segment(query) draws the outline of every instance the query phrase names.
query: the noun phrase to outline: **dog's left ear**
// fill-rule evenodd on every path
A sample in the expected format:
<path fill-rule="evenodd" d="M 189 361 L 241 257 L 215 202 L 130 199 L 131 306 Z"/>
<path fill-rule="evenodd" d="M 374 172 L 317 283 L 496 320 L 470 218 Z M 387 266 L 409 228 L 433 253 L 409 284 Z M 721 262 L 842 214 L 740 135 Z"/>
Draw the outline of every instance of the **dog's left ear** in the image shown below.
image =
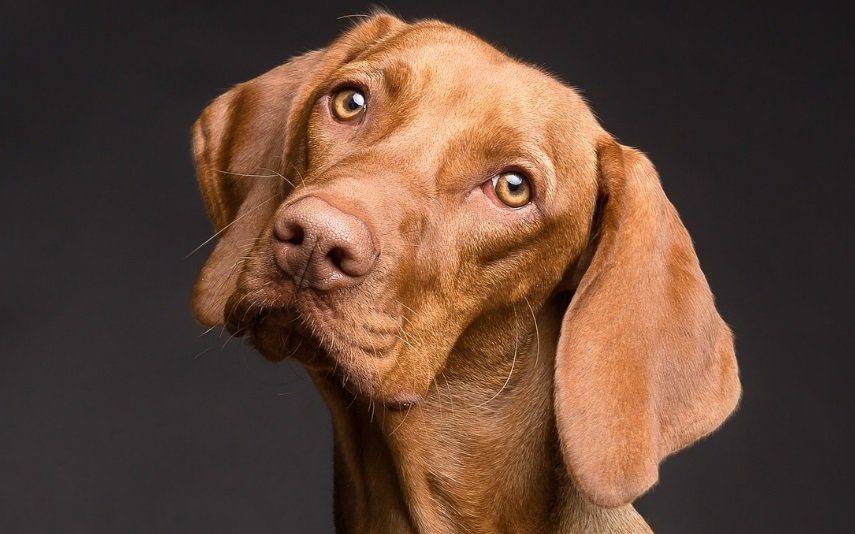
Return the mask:
<path fill-rule="evenodd" d="M 224 323 L 224 308 L 229 297 L 235 290 L 241 270 L 238 265 L 247 255 L 282 199 L 298 180 L 305 158 L 301 133 L 312 107 L 308 104 L 316 96 L 316 91 L 336 68 L 406 25 L 393 16 L 379 13 L 355 25 L 323 49 L 306 53 L 250 81 L 239 84 L 209 104 L 193 126 L 193 151 L 198 182 L 209 215 L 218 237 L 217 245 L 205 264 L 195 284 L 192 299 L 194 316 L 207 327 Z"/>
<path fill-rule="evenodd" d="M 660 460 L 716 429 L 735 408 L 741 393 L 731 334 L 716 310 L 711 292 L 700 266 L 689 235 L 663 191 L 653 165 L 643 154 L 607 138 L 598 147 L 601 205 L 595 249 L 563 319 L 556 359 L 555 402 L 558 431 L 565 463 L 576 486 L 590 502 L 607 508 L 629 503 L 657 482 Z"/>

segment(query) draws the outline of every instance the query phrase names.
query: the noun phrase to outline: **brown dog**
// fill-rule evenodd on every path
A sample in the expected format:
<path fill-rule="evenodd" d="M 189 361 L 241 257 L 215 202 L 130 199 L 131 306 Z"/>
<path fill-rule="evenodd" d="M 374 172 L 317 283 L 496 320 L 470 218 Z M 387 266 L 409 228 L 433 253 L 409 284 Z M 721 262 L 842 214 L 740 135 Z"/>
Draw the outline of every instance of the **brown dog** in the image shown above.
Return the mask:
<path fill-rule="evenodd" d="M 736 406 L 740 392 L 731 334 L 719 315 L 688 235 L 662 190 L 652 164 L 639 151 L 620 145 L 601 127 L 578 93 L 540 71 L 510 58 L 467 32 L 434 20 L 409 25 L 382 13 L 364 20 L 322 50 L 307 53 L 218 97 L 202 114 L 193 131 L 198 180 L 219 239 L 194 288 L 194 310 L 199 321 L 245 335 L 268 359 L 296 358 L 306 366 L 331 409 L 335 432 L 335 519 L 339 532 L 637 532 L 649 529 L 629 503 L 656 483 L 659 461 L 717 428 Z"/>

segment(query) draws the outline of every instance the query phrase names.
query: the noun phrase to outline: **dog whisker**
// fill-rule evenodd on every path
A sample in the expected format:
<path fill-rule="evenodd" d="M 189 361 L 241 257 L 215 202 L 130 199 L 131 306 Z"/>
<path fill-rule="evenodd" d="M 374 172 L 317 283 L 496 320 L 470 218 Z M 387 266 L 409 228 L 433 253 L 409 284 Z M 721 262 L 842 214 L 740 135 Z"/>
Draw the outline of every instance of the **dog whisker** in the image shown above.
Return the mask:
<path fill-rule="evenodd" d="M 205 354 L 213 349 L 213 346 L 212 346 L 210 347 L 209 347 L 196 354 L 193 358 L 195 360 L 199 358 Z"/>
<path fill-rule="evenodd" d="M 480 404 L 475 406 L 474 408 L 480 408 L 488 404 L 498 397 L 504 390 L 507 386 L 511 378 L 511 376 L 514 370 L 518 352 L 519 344 L 519 336 L 517 332 L 516 336 L 513 356 L 511 366 L 507 377 L 501 388 L 489 399 Z M 516 306 L 513 307 L 514 312 L 514 316 L 516 319 Z M 516 326 L 516 320 L 515 323 Z"/>
<path fill-rule="evenodd" d="M 220 349 L 221 350 L 225 349 L 226 345 L 235 337 L 236 337 L 236 333 L 232 333 L 226 340 L 223 344 Z"/>
<path fill-rule="evenodd" d="M 443 379 L 445 383 L 447 392 L 449 399 L 452 416 L 453 419 L 455 417 L 454 410 L 454 401 L 452 392 L 447 377 L 443 372 Z"/>
<path fill-rule="evenodd" d="M 403 424 L 406 420 L 412 408 L 411 404 L 407 409 L 406 413 L 396 427 L 390 432 L 390 436 L 394 435 L 397 431 Z"/>
<path fill-rule="evenodd" d="M 401 301 L 397 299 L 394 299 L 396 302 L 409 311 L 415 315 L 417 314 L 417 312 L 405 304 Z"/>
<path fill-rule="evenodd" d="M 396 338 L 400 340 L 412 349 L 415 350 L 415 347 L 408 341 L 399 335 L 398 334 L 394 334 Z"/>
<path fill-rule="evenodd" d="M 363 14 L 349 14 L 347 15 L 343 15 L 336 18 L 336 20 L 365 18 L 369 18 L 370 16 L 371 15 Z"/>
<path fill-rule="evenodd" d="M 263 168 L 259 168 L 260 170 L 268 172 L 269 174 L 240 173 L 236 172 L 220 170 L 215 171 L 219 173 L 233 176 L 253 178 L 272 178 L 277 177 L 294 187 L 294 184 L 283 175 L 280 173 L 272 169 Z"/>
<path fill-rule="evenodd" d="M 291 167 L 300 179 L 303 186 L 305 186 L 305 180 L 302 173 L 300 171 L 295 164 L 291 164 Z"/>
<path fill-rule="evenodd" d="M 532 307 L 527 297 L 524 296 L 525 301 L 530 311 L 533 320 L 535 331 L 536 348 L 535 363 L 535 367 L 537 364 L 539 359 L 540 345 L 540 341 L 539 330 L 536 317 Z"/>
<path fill-rule="evenodd" d="M 237 217 L 215 233 L 186 255 L 183 259 L 187 259 L 210 242 L 217 237 L 234 224 L 243 219 L 265 204 L 269 202 L 279 195 L 278 193 L 269 197 L 252 208 L 245 213 Z"/>
<path fill-rule="evenodd" d="M 272 169 L 264 168 L 262 166 L 261 170 L 273 173 L 274 176 L 278 176 L 279 177 L 285 182 L 289 184 L 292 188 L 296 187 L 295 184 L 283 175 L 277 171 Z"/>
<path fill-rule="evenodd" d="M 208 328 L 201 333 L 200 333 L 198 337 L 202 337 L 208 334 L 218 327 L 217 326 L 216 324 Z"/>

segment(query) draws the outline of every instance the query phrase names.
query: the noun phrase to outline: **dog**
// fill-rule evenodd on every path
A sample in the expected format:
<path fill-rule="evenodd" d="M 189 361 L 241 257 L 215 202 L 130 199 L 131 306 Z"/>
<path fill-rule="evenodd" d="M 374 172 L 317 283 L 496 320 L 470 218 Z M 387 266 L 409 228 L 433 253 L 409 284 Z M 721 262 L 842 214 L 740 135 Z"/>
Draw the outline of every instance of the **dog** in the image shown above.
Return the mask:
<path fill-rule="evenodd" d="M 204 326 L 223 325 L 272 360 L 293 358 L 305 366 L 331 411 L 334 430 L 334 518 L 341 533 L 646 532 L 650 529 L 630 503 L 657 482 L 660 461 L 716 429 L 734 410 L 741 394 L 731 332 L 718 313 L 689 236 L 647 157 L 608 134 L 576 91 L 542 71 L 511 58 L 468 32 L 437 20 L 407 23 L 382 12 L 364 18 L 322 50 L 308 52 L 223 94 L 206 107 L 192 129 L 195 164 L 203 200 L 219 238 L 193 289 L 193 313 Z"/>

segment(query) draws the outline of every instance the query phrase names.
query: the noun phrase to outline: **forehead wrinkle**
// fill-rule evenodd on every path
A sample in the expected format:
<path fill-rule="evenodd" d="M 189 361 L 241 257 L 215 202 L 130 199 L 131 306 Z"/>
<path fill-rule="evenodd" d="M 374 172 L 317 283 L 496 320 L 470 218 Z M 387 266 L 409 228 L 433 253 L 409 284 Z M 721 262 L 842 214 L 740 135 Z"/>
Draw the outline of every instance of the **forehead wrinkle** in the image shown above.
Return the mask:
<path fill-rule="evenodd" d="M 467 61 L 472 62 L 477 66 L 492 65 L 507 62 L 514 62 L 511 58 L 481 39 L 459 28 L 440 21 L 427 20 L 412 24 L 407 28 L 367 49 L 355 57 L 351 64 L 364 62 L 376 69 L 381 70 L 395 63 L 419 66 L 429 70 L 439 67 L 444 70 L 451 64 L 458 66 Z"/>
<path fill-rule="evenodd" d="M 497 83 L 485 83 L 484 76 L 494 79 L 499 76 L 507 76 L 504 82 L 515 77 L 516 72 L 507 70 L 508 65 L 518 67 L 523 65 L 486 42 L 456 27 L 437 21 L 430 20 L 414 24 L 364 51 L 339 71 L 342 76 L 348 75 L 360 78 L 367 82 L 381 83 L 392 98 L 414 97 L 430 91 L 434 98 L 441 96 L 449 103 L 468 99 L 470 93 L 480 93 Z"/>
<path fill-rule="evenodd" d="M 430 68 L 417 74 L 411 64 L 398 58 L 388 58 L 384 61 L 377 58 L 371 58 L 348 64 L 341 68 L 333 77 L 344 78 L 351 78 L 364 83 L 368 86 L 381 86 L 393 101 L 403 97 L 411 96 L 423 86 L 430 81 L 431 75 Z"/>
<path fill-rule="evenodd" d="M 373 85 L 376 81 L 382 81 L 383 74 L 382 68 L 364 61 L 354 63 L 349 63 L 343 66 L 334 73 L 330 78 L 337 79 L 347 78 L 362 82 L 369 86 Z"/>

